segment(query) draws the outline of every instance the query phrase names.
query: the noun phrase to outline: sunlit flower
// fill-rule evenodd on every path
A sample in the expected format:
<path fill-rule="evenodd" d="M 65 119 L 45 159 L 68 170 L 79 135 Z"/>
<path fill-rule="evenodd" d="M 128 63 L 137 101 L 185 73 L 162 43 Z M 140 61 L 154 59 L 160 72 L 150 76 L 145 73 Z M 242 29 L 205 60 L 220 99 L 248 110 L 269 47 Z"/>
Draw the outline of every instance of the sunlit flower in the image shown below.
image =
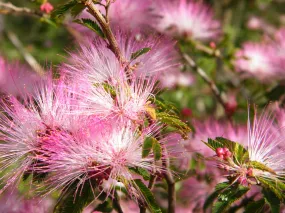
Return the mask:
<path fill-rule="evenodd" d="M 202 41 L 214 39 L 221 33 L 221 29 L 220 22 L 214 19 L 214 15 L 212 9 L 208 6 L 200 2 L 183 0 L 173 1 L 169 0 L 165 1 L 164 0 L 160 0 L 155 3 L 155 12 L 160 18 L 156 24 L 155 22 L 155 28 L 160 32 L 174 36 L 180 37 L 184 37 Z"/>
<path fill-rule="evenodd" d="M 256 43 L 248 42 L 244 43 L 242 49 L 236 53 L 236 62 L 235 60 L 236 71 L 243 72 L 245 77 L 249 77 L 253 76 L 262 81 L 272 81 L 273 79 L 277 79 L 281 78 L 280 74 L 279 59 L 276 55 L 276 49 L 272 45 L 261 43 Z"/>
<path fill-rule="evenodd" d="M 77 187 L 79 191 L 87 181 L 95 188 L 99 186 L 105 187 L 107 194 L 111 193 L 116 185 L 121 184 L 128 190 L 131 195 L 137 199 L 141 196 L 136 190 L 133 180 L 134 178 L 130 168 L 140 168 L 145 169 L 151 172 L 155 166 L 158 172 L 159 166 L 154 165 L 154 158 L 152 154 L 143 158 L 142 153 L 142 146 L 146 137 L 154 136 L 156 127 L 139 131 L 133 129 L 132 124 L 128 123 L 122 124 L 118 124 L 110 131 L 105 129 L 105 125 L 102 122 L 98 124 L 94 123 L 93 125 L 98 125 L 101 130 L 96 133 L 102 136 L 92 138 L 80 133 L 78 134 L 61 134 L 53 135 L 53 139 L 49 140 L 42 149 L 42 154 L 40 158 L 43 163 L 42 166 L 38 165 L 38 171 L 50 172 L 54 173 L 46 181 L 48 193 L 58 189 L 62 190 L 79 180 Z"/>
<path fill-rule="evenodd" d="M 71 58 L 70 62 L 63 65 L 62 70 L 69 73 L 75 78 L 79 78 L 83 75 L 88 77 L 93 83 L 99 83 L 105 81 L 115 84 L 120 79 L 126 79 L 125 73 L 125 69 L 129 70 L 128 72 L 137 76 L 155 76 L 162 72 L 166 73 L 173 68 L 177 66 L 177 53 L 174 48 L 174 43 L 159 37 L 153 37 L 137 39 L 133 34 L 126 35 L 128 34 L 117 33 L 116 35 L 124 60 L 124 64 L 120 64 L 113 52 L 107 47 L 106 43 L 99 38 L 96 38 L 93 42 L 89 41 L 88 44 L 82 44 L 79 51 L 70 54 Z M 135 52 L 138 56 L 134 57 Z"/>
<path fill-rule="evenodd" d="M 0 127 L 1 131 L 0 135 L 2 142 L 0 144 L 1 171 L 8 168 L 10 169 L 2 178 L 7 182 L 3 190 L 10 185 L 15 183 L 26 172 L 32 172 L 32 165 L 36 163 L 38 151 L 45 142 L 52 135 L 67 131 L 71 131 L 78 126 L 74 116 L 70 112 L 69 97 L 58 87 L 61 83 L 55 84 L 52 80 L 50 75 L 46 77 L 46 78 L 34 85 L 34 92 L 25 96 L 23 102 L 18 101 L 15 97 L 10 97 L 2 101 L 2 107 L 4 111 L 0 117 Z"/>

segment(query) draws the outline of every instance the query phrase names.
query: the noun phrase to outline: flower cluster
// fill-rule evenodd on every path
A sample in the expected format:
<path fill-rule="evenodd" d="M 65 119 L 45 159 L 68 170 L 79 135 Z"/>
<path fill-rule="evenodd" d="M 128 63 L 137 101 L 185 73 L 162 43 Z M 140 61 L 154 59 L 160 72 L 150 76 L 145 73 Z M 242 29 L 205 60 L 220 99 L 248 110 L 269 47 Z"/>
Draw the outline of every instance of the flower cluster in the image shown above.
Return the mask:
<path fill-rule="evenodd" d="M 98 190 L 112 196 L 114 187 L 118 185 L 125 187 L 132 198 L 143 199 L 135 183 L 133 170 L 138 168 L 151 172 L 164 172 L 164 167 L 155 162 L 159 160 L 165 161 L 171 154 L 171 150 L 167 151 L 167 141 L 161 136 L 157 139 L 161 128 L 159 123 L 156 119 L 153 102 L 156 88 L 157 75 L 163 71 L 166 71 L 177 65 L 170 50 L 174 46 L 171 42 L 156 38 L 140 41 L 118 33 L 117 37 L 122 50 L 124 62 L 120 62 L 104 42 L 98 39 L 81 46 L 79 52 L 70 54 L 69 62 L 61 66 L 61 77 L 54 80 L 51 73 L 39 81 L 32 84 L 33 92 L 26 92 L 21 101 L 16 96 L 11 96 L 1 103 L 5 113 L 2 113 L 0 118 L 1 138 L 4 142 L 0 143 L 1 170 L 9 170 L 3 178 L 6 184 L 2 190 L 17 183 L 22 176 L 31 174 L 35 175 L 46 174 L 47 178 L 45 179 L 46 193 L 50 193 L 56 190 L 68 190 L 71 185 L 76 185 L 76 192 L 82 190 L 86 182 L 90 183 L 93 191 Z M 154 141 L 159 152 L 154 154 L 150 149 L 147 155 L 143 154 L 143 147 L 146 139 Z M 141 49 L 148 50 L 141 55 Z"/>

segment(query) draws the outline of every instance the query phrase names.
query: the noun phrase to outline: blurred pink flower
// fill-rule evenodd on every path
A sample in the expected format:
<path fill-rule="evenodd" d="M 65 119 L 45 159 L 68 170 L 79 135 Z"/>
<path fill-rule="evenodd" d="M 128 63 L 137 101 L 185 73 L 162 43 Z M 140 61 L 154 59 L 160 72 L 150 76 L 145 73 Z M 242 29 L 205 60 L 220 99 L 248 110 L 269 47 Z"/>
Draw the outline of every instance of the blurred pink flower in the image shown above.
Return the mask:
<path fill-rule="evenodd" d="M 110 22 L 112 28 L 118 30 L 125 32 L 131 32 L 135 33 L 139 35 L 141 34 L 145 34 L 146 32 L 150 32 L 151 28 L 151 23 L 153 23 L 158 19 L 155 15 L 151 13 L 151 8 L 152 0 L 117 0 L 115 1 L 111 1 L 111 3 L 108 11 L 108 15 Z M 87 36 L 94 36 L 95 34 L 94 32 L 85 27 L 83 27 L 77 24 L 70 24 L 76 29 L 82 33 Z M 78 16 L 81 18 L 94 20 L 94 17 L 85 10 Z M 102 14 L 106 14 L 104 6 L 99 5 L 95 5 L 98 7 Z M 100 3 L 106 5 L 106 1 L 104 0 Z"/>
<path fill-rule="evenodd" d="M 285 66 L 285 28 L 282 28 L 275 32 L 275 37 L 276 53 L 276 57 L 278 57 L 280 61 L 279 62 L 280 69 L 284 72 Z"/>
<path fill-rule="evenodd" d="M 4 60 L 4 58 L 0 57 L 0 92 L 8 95 L 21 96 L 25 94 L 26 93 L 32 92 L 33 87 L 32 85 L 36 83 L 38 81 L 40 81 L 40 76 L 33 72 L 28 70 L 30 69 L 27 66 L 19 64 L 18 62 L 11 63 L 11 64 Z"/>
<path fill-rule="evenodd" d="M 30 199 L 26 199 L 19 194 L 16 189 L 12 190 L 10 189 L 5 192 L 5 193 L 1 195 L 0 200 L 0 213 L 48 213 L 52 210 L 54 203 L 51 198 L 37 199 L 39 198 Z"/>
<path fill-rule="evenodd" d="M 181 72 L 179 69 L 173 69 L 172 71 L 166 72 L 159 76 L 160 86 L 163 88 L 174 88 L 177 86 L 188 87 L 192 85 L 195 81 L 195 80 L 194 76 L 190 73 Z"/>
<path fill-rule="evenodd" d="M 221 33 L 221 26 L 220 22 L 214 19 L 214 13 L 210 7 L 203 3 L 191 0 L 179 0 L 175 1 L 169 0 L 158 0 L 154 3 L 155 7 L 154 13 L 161 19 L 154 23 L 154 27 L 160 32 L 173 36 L 183 38 L 185 37 L 197 40 L 206 41 L 219 38 L 218 37 Z"/>
<path fill-rule="evenodd" d="M 238 72 L 242 72 L 244 75 L 244 77 L 254 77 L 262 81 L 266 82 L 282 78 L 281 72 L 279 64 L 279 59 L 276 54 L 276 50 L 273 45 L 261 43 L 246 42 L 243 45 L 242 49 L 237 52 L 236 55 L 235 67 Z"/>

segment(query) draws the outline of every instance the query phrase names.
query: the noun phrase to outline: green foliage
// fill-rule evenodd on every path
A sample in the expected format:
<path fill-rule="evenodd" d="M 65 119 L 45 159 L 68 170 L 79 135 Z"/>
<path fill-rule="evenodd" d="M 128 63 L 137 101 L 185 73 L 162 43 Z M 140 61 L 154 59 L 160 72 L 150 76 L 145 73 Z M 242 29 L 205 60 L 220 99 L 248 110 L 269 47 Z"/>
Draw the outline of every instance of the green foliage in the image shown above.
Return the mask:
<path fill-rule="evenodd" d="M 229 182 L 222 182 L 224 183 L 220 183 L 216 185 L 215 190 L 212 194 L 211 193 L 205 201 L 203 208 L 205 210 L 210 207 L 210 206 L 217 198 L 221 192 L 223 190 L 229 187 L 230 187 L 230 186 Z"/>
<path fill-rule="evenodd" d="M 265 204 L 265 200 L 263 199 L 259 199 L 261 200 L 250 202 L 246 207 L 244 213 L 262 213 L 263 211 L 264 206 Z"/>
<path fill-rule="evenodd" d="M 153 140 L 152 148 L 153 150 L 154 155 L 154 159 L 157 161 L 161 159 L 162 153 L 162 149 L 160 144 L 157 140 Z"/>
<path fill-rule="evenodd" d="M 148 48 L 143 48 L 133 53 L 132 52 L 131 59 L 131 60 L 135 60 L 136 59 L 140 56 L 147 53 L 152 49 L 150 48 L 146 47 Z"/>
<path fill-rule="evenodd" d="M 136 187 L 138 191 L 139 190 L 143 196 L 145 200 L 148 205 L 149 210 L 153 213 L 160 213 L 162 212 L 160 208 L 156 202 L 154 197 L 152 193 L 149 188 L 146 187 L 143 182 L 139 179 L 135 179 L 134 182 L 134 183 Z"/>
<path fill-rule="evenodd" d="M 100 27 L 96 22 L 91 20 L 92 19 L 78 19 L 73 22 L 75 22 L 84 26 L 90 29 L 96 33 L 98 35 L 103 38 L 105 38 L 105 35 Z"/>
<path fill-rule="evenodd" d="M 178 116 L 171 114 L 170 114 L 166 112 L 158 112 L 156 115 L 158 119 L 161 123 L 166 124 L 170 127 L 174 128 L 177 132 L 179 132 L 184 139 L 186 139 L 188 138 L 188 134 L 191 130 L 187 124 L 180 120 Z"/>
<path fill-rule="evenodd" d="M 250 164 L 253 168 L 268 172 L 274 174 L 275 174 L 275 171 L 261 163 L 256 161 L 251 161 Z"/>
<path fill-rule="evenodd" d="M 78 1 L 76 0 L 72 0 L 68 2 L 67 3 L 62 5 L 58 7 L 52 12 L 51 17 L 54 19 L 58 19 L 64 17 L 67 12 L 71 9 L 77 5 L 78 5 Z"/>
<path fill-rule="evenodd" d="M 262 186 L 265 190 L 268 190 L 275 194 L 278 198 L 279 199 L 283 202 L 285 199 L 285 193 L 284 195 L 285 189 L 285 184 L 281 181 L 276 178 L 275 180 L 270 179 L 261 177 L 257 177 L 258 181 L 260 181 L 260 182 Z"/>
<path fill-rule="evenodd" d="M 151 151 L 152 150 L 153 150 L 154 158 L 157 161 L 161 159 L 162 153 L 162 149 L 160 143 L 153 137 L 146 137 L 146 138 L 143 145 L 142 150 L 142 157 L 144 158 L 148 156 Z"/>
<path fill-rule="evenodd" d="M 94 201 L 94 197 L 91 184 L 87 181 L 83 184 L 79 186 L 79 181 L 76 181 L 69 187 L 63 191 L 54 209 L 54 213 L 81 213 L 85 206 L 86 207 L 93 199 Z"/>
<path fill-rule="evenodd" d="M 270 207 L 272 213 L 279 213 L 280 211 L 280 202 L 277 196 L 271 191 L 265 188 L 264 188 L 262 192 L 263 192 L 264 197 L 265 201 Z"/>
<path fill-rule="evenodd" d="M 235 186 L 234 185 L 225 189 L 220 193 L 218 197 L 218 201 L 214 203 L 212 210 L 212 213 L 221 213 L 226 211 L 231 205 L 233 203 L 241 198 L 242 198 L 242 196 L 246 194 L 249 189 L 250 188 L 241 185 Z"/>
<path fill-rule="evenodd" d="M 142 168 L 138 167 L 132 167 L 130 168 L 129 169 L 129 170 L 143 177 L 144 180 L 148 180 L 150 179 L 150 175 L 148 171 Z"/>
<path fill-rule="evenodd" d="M 108 213 L 112 212 L 113 208 L 112 204 L 109 199 L 108 200 L 98 205 L 95 209 L 95 211 L 104 212 L 104 213 Z"/>
<path fill-rule="evenodd" d="M 153 141 L 156 140 L 155 138 L 151 137 L 146 137 L 146 138 L 143 145 L 142 150 L 142 157 L 144 158 L 148 156 L 151 151 L 153 145 Z"/>
<path fill-rule="evenodd" d="M 233 159 L 235 163 L 243 163 L 247 161 L 248 161 L 249 155 L 248 151 L 241 145 L 239 143 L 235 142 L 232 141 L 225 138 L 219 137 L 218 137 L 214 139 L 215 140 L 209 138 L 207 143 L 205 143 L 208 147 L 215 151 L 216 151 L 217 148 L 223 148 L 225 147 L 229 149 L 233 155 L 234 157 Z"/>

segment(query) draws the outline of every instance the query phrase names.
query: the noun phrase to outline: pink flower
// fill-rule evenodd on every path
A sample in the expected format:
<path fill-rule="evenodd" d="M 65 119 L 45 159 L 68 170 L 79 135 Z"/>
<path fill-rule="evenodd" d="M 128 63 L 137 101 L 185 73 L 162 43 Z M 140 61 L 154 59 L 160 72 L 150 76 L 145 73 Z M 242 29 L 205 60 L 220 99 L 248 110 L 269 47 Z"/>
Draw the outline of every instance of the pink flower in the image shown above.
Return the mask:
<path fill-rule="evenodd" d="M 43 3 L 40 7 L 40 9 L 43 13 L 44 12 L 48 14 L 51 13 L 51 12 L 54 8 L 52 4 L 48 2 Z"/>
<path fill-rule="evenodd" d="M 36 82 L 40 80 L 40 76 L 39 76 L 31 71 L 30 72 L 27 66 L 19 64 L 20 63 L 16 62 L 10 64 L 1 57 L 0 58 L 0 87 L 1 93 L 4 93 L 8 95 L 21 96 L 22 96 L 26 93 L 32 92 L 32 85 L 36 83 Z"/>
<path fill-rule="evenodd" d="M 285 63 L 285 28 L 280 28 L 275 34 L 275 41 L 277 56 L 278 57 L 280 61 L 279 60 L 279 65 L 281 70 L 284 71 Z"/>
<path fill-rule="evenodd" d="M 106 80 L 115 84 L 120 79 L 126 78 L 124 71 L 126 64 L 132 73 L 140 77 L 143 76 L 156 76 L 158 73 L 167 72 L 178 64 L 177 61 L 177 54 L 174 48 L 174 43 L 164 39 L 151 37 L 144 39 L 136 39 L 133 34 L 125 35 L 118 32 L 116 36 L 125 61 L 125 65 L 121 65 L 111 50 L 107 46 L 105 42 L 98 38 L 93 42 L 89 41 L 88 44 L 82 44 L 79 52 L 71 53 L 71 59 L 69 64 L 64 64 L 62 68 L 64 72 L 68 73 L 76 79 L 84 75 L 88 77 L 94 83 L 102 82 Z M 145 53 L 136 58 L 132 58 L 132 54 L 142 50 L 144 48 L 149 48 Z"/>
<path fill-rule="evenodd" d="M 284 158 L 285 150 L 279 147 L 284 147 L 285 139 L 285 135 L 280 133 L 274 124 L 274 120 L 269 110 L 265 111 L 258 117 L 255 109 L 254 119 L 251 125 L 250 119 L 249 117 L 248 124 L 248 138 L 247 142 L 248 144 L 247 148 L 249 153 L 249 159 L 252 161 L 256 161 L 266 166 L 275 172 L 275 175 L 268 172 L 261 172 L 257 171 L 257 175 L 262 176 L 266 178 L 270 178 L 274 179 L 274 178 L 285 174 L 285 160 Z"/>
<path fill-rule="evenodd" d="M 80 133 L 74 134 L 57 134 L 46 143 L 42 150 L 42 155 L 39 157 L 44 165 L 38 167 L 38 171 L 49 172 L 55 174 L 46 181 L 48 193 L 58 189 L 63 190 L 72 184 L 77 180 L 81 180 L 77 185 L 78 191 L 87 180 L 91 185 L 104 187 L 108 195 L 112 192 L 115 186 L 125 187 L 133 198 L 137 199 L 141 197 L 133 182 L 133 174 L 129 168 L 140 168 L 145 169 L 151 172 L 154 167 L 154 158 L 152 154 L 147 157 L 142 157 L 142 146 L 146 137 L 154 136 L 156 133 L 156 127 L 152 127 L 141 131 L 134 129 L 131 123 L 128 122 L 124 124 L 118 124 L 110 131 L 105 131 L 105 126 L 99 123 L 101 131 L 97 132 L 101 137 L 92 138 Z M 157 171 L 161 170 L 159 166 L 155 166 Z M 92 125 L 98 125 L 96 123 Z"/>
<path fill-rule="evenodd" d="M 1 208 L 0 212 L 3 213 L 49 213 L 52 209 L 54 203 L 53 202 L 50 198 L 46 198 L 41 200 L 36 198 L 34 199 L 26 199 L 22 196 L 14 189 L 9 189 L 9 190 L 0 196 L 0 204 Z"/>
<path fill-rule="evenodd" d="M 122 30 L 126 31 L 138 31 L 142 32 L 142 31 L 147 29 L 150 28 L 150 23 L 154 22 L 156 17 L 151 14 L 151 7 L 150 7 L 152 2 L 149 0 L 119 0 L 117 1 L 113 1 L 115 2 L 110 5 L 109 15 L 112 27 L 117 27 Z"/>
<path fill-rule="evenodd" d="M 242 49 L 237 52 L 236 55 L 235 67 L 238 72 L 243 72 L 245 77 L 249 77 L 253 76 L 260 80 L 265 82 L 270 81 L 281 78 L 280 71 L 279 63 L 279 59 L 276 55 L 276 49 L 272 45 L 261 43 L 256 43 L 248 42 L 244 43 Z"/>
<path fill-rule="evenodd" d="M 116 1 L 111 1 L 111 3 L 108 11 L 108 15 L 111 26 L 113 29 L 120 30 L 124 32 L 134 32 L 140 34 L 140 33 L 144 34 L 146 32 L 151 30 L 151 23 L 155 22 L 158 18 L 153 14 L 151 13 L 151 9 L 152 0 L 118 0 Z M 75 29 L 79 30 L 79 31 L 88 36 L 94 36 L 94 33 L 87 28 L 84 28 L 79 25 L 74 25 Z M 80 18 L 85 18 L 94 20 L 94 17 L 85 10 L 80 14 Z M 102 14 L 106 15 L 105 8 L 99 5 L 95 5 L 98 7 Z M 105 0 L 101 4 L 107 5 Z"/>
<path fill-rule="evenodd" d="M 215 39 L 221 34 L 221 29 L 220 22 L 214 19 L 214 14 L 210 7 L 200 2 L 181 0 L 174 1 L 168 0 L 158 0 L 155 4 L 155 9 L 154 13 L 162 18 L 154 25 L 156 29 L 160 32 L 171 35 L 171 36 L 184 37 L 203 41 L 208 40 Z"/>
<path fill-rule="evenodd" d="M 0 127 L 1 131 L 0 136 L 3 141 L 0 145 L 1 166 L 1 170 L 12 168 L 3 177 L 6 185 L 2 190 L 13 184 L 27 172 L 32 172 L 32 165 L 37 162 L 37 155 L 43 144 L 54 134 L 59 134 L 66 131 L 73 131 L 78 125 L 75 117 L 70 112 L 70 106 L 69 102 L 70 97 L 63 92 L 60 87 L 60 81 L 57 85 L 51 80 L 51 75 L 46 77 L 46 78 L 34 85 L 34 93 L 26 94 L 23 101 L 19 101 L 14 97 L 10 97 L 2 101 L 2 108 L 5 113 L 1 113 L 0 120 Z M 17 163 L 17 167 L 11 168 Z"/>
<path fill-rule="evenodd" d="M 159 76 L 160 86 L 163 88 L 174 88 L 177 86 L 188 87 L 192 85 L 195 81 L 194 76 L 190 73 L 188 73 L 182 72 L 177 69 L 174 69 L 168 72 L 165 72 L 161 75 Z"/>

